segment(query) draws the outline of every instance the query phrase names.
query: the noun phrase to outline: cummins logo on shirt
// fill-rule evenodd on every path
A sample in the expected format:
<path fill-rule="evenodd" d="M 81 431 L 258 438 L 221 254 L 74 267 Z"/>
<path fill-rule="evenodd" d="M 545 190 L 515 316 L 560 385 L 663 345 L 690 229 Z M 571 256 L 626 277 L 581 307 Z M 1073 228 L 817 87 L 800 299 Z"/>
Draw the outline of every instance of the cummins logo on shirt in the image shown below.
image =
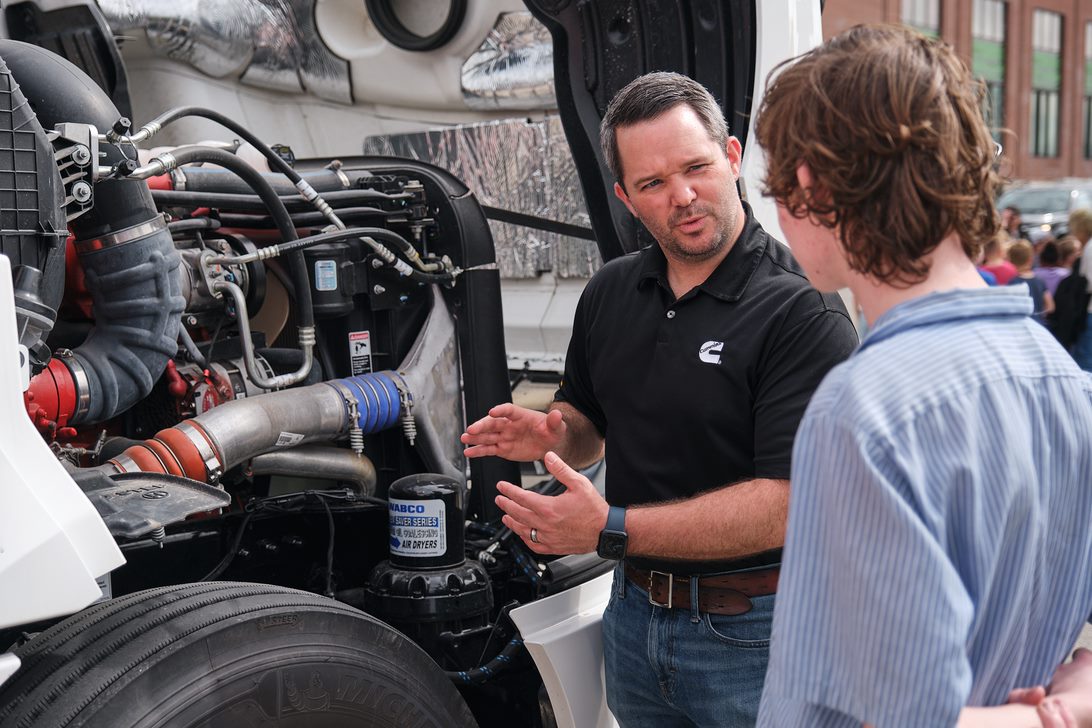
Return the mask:
<path fill-rule="evenodd" d="M 723 342 L 719 341 L 707 341 L 699 348 L 699 359 L 703 362 L 713 364 L 721 364 L 721 354 L 723 346 Z"/>

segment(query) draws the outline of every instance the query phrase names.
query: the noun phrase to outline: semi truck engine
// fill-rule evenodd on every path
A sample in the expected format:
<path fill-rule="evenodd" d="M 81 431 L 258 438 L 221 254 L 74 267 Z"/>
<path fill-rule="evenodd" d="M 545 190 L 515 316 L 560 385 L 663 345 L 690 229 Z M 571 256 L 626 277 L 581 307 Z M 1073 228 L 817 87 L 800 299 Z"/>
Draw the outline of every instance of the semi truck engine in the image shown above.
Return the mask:
<path fill-rule="evenodd" d="M 458 438 L 466 424 L 511 396 L 503 341 L 499 281 L 489 227 L 472 193 L 448 172 L 418 161 L 383 157 L 295 160 L 289 150 L 270 146 L 214 109 L 182 106 L 138 127 L 78 67 L 36 46 L 0 40 L 0 250 L 12 264 L 26 415 L 107 523 L 127 562 L 102 580 L 105 601 L 63 622 L 0 630 L 0 653 L 13 645 L 23 667 L 0 691 L 0 726 L 149 726 L 550 725 L 548 700 L 507 612 L 607 571 L 608 565 L 591 555 L 548 560 L 527 551 L 501 522 L 493 501 L 497 480 L 520 481 L 517 466 L 494 458 L 466 461 Z M 224 124 L 239 141 L 151 149 L 157 131 L 190 115 Z"/>

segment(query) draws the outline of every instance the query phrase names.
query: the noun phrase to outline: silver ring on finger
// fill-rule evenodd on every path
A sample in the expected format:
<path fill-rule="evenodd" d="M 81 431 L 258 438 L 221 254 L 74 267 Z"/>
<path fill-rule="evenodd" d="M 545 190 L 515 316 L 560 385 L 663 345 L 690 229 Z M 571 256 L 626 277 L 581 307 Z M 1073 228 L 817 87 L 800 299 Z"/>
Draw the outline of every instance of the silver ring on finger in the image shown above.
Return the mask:
<path fill-rule="evenodd" d="M 535 543 L 540 543 L 538 536 L 538 532 L 536 528 L 531 528 L 530 533 L 530 540 Z"/>

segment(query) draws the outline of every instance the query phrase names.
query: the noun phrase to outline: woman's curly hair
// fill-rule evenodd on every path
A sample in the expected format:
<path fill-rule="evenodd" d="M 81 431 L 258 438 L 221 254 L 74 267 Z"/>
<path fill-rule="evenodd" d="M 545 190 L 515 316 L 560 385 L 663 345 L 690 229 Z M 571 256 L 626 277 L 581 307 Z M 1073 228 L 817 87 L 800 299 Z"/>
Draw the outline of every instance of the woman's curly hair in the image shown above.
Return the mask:
<path fill-rule="evenodd" d="M 983 243 L 995 236 L 999 224 L 993 201 L 1000 181 L 994 167 L 995 147 L 980 106 L 984 88 L 947 44 L 899 26 L 856 26 L 794 61 L 782 64 L 772 76 L 756 119 L 756 135 L 767 154 L 768 170 L 764 190 L 798 218 L 811 214 L 829 228 L 838 229 L 851 269 L 893 285 L 908 286 L 923 279 L 929 271 L 925 257 L 949 234 L 957 233 L 969 258 L 976 259 Z M 797 167 L 806 163 L 816 181 L 815 189 L 804 191 L 797 181 Z"/>

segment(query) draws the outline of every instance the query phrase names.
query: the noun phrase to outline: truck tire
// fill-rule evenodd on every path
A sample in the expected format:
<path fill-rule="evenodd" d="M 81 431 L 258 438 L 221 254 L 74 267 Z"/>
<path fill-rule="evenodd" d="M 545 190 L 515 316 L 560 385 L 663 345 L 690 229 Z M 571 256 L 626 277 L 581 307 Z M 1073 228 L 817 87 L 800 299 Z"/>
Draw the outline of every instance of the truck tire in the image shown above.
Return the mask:
<path fill-rule="evenodd" d="M 0 690 L 0 728 L 336 728 L 349 727 L 434 728 L 473 727 L 477 725 L 461 696 L 426 653 L 393 628 L 350 606 L 309 593 L 262 584 L 211 582 L 152 589 L 91 606 L 42 633 L 16 651 L 23 666 Z"/>

